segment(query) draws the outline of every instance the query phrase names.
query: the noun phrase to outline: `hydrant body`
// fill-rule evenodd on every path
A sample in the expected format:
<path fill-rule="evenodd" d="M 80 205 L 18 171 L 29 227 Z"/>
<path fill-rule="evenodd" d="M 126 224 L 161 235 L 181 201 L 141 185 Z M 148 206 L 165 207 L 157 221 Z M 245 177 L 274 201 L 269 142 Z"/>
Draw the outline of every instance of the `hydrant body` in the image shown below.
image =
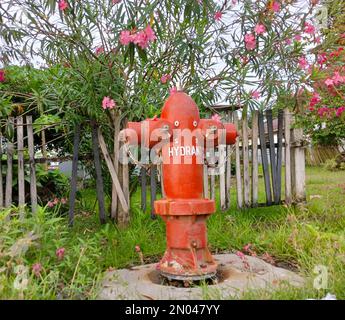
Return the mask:
<path fill-rule="evenodd" d="M 220 142 L 225 145 L 235 143 L 237 134 L 235 127 L 231 124 L 222 124 L 221 122 L 209 119 L 200 120 L 198 108 L 193 99 L 183 92 L 178 92 L 171 95 L 165 102 L 160 118 L 146 120 L 140 123 L 128 123 L 125 135 L 129 143 L 133 144 L 139 141 L 149 147 L 156 148 L 161 152 L 162 162 L 162 175 L 165 194 L 165 198 L 155 201 L 154 206 L 156 214 L 161 216 L 166 224 L 166 230 L 167 248 L 163 257 L 157 266 L 163 276 L 169 279 L 188 280 L 199 280 L 214 276 L 216 272 L 217 266 L 207 246 L 207 233 L 206 220 L 209 215 L 215 212 L 215 200 L 203 198 L 203 168 L 205 153 L 205 145 L 215 146 Z M 222 129 L 224 140 L 219 141 Z"/>

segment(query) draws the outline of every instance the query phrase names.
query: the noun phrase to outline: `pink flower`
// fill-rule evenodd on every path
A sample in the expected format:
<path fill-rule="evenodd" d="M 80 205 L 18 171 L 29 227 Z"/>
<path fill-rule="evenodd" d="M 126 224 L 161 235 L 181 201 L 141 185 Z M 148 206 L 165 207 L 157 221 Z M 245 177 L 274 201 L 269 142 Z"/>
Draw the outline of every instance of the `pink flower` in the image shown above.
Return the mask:
<path fill-rule="evenodd" d="M 5 82 L 5 71 L 4 70 L 0 70 L 0 82 Z"/>
<path fill-rule="evenodd" d="M 153 42 L 151 41 L 155 41 L 157 38 L 154 31 L 152 29 L 150 25 L 147 25 L 147 26 L 144 31 L 147 37 L 147 40 Z"/>
<path fill-rule="evenodd" d="M 54 198 L 53 203 L 55 205 L 59 203 L 59 199 L 58 198 Z"/>
<path fill-rule="evenodd" d="M 252 98 L 257 100 L 258 99 L 260 98 L 260 95 L 259 91 L 255 90 L 251 92 L 251 96 Z"/>
<path fill-rule="evenodd" d="M 243 247 L 243 250 L 248 251 L 251 249 L 252 244 L 250 243 L 249 243 Z"/>
<path fill-rule="evenodd" d="M 252 34 L 250 33 L 245 35 L 244 40 L 246 44 L 246 48 L 247 50 L 251 50 L 255 49 L 256 45 L 256 43 L 255 36 Z"/>
<path fill-rule="evenodd" d="M 32 267 L 32 271 L 37 277 L 40 276 L 42 269 L 42 265 L 39 263 L 35 263 Z"/>
<path fill-rule="evenodd" d="M 285 42 L 285 44 L 290 45 L 292 43 L 291 39 L 286 39 Z"/>
<path fill-rule="evenodd" d="M 340 75 L 340 73 L 338 72 L 334 72 L 334 74 L 332 78 L 334 85 L 337 85 L 345 82 L 345 77 Z"/>
<path fill-rule="evenodd" d="M 314 107 L 310 107 L 308 108 L 310 112 L 314 111 L 316 109 Z"/>
<path fill-rule="evenodd" d="M 217 115 L 219 114 L 216 114 L 212 115 L 211 119 L 217 122 L 221 122 L 221 116 Z"/>
<path fill-rule="evenodd" d="M 126 30 L 122 30 L 124 31 L 121 31 L 120 36 L 120 43 L 123 45 L 127 45 L 131 42 L 132 42 L 133 37 L 132 36 L 130 32 L 131 31 Z"/>
<path fill-rule="evenodd" d="M 113 5 L 117 4 L 121 2 L 121 0 L 112 0 Z"/>
<path fill-rule="evenodd" d="M 324 83 L 328 86 L 332 86 L 333 84 L 333 80 L 329 78 L 327 78 Z"/>
<path fill-rule="evenodd" d="M 310 104 L 309 102 L 310 107 L 312 107 L 319 103 L 321 100 L 321 99 L 320 95 L 316 92 L 314 92 L 310 100 Z"/>
<path fill-rule="evenodd" d="M 305 57 L 300 57 L 298 61 L 298 65 L 300 69 L 306 69 L 308 67 L 308 63 Z"/>
<path fill-rule="evenodd" d="M 301 41 L 302 38 L 300 34 L 296 34 L 294 37 L 294 40 L 298 42 Z"/>
<path fill-rule="evenodd" d="M 104 110 L 107 109 L 113 109 L 116 105 L 115 101 L 109 97 L 105 96 L 107 97 L 104 97 L 102 103 L 102 107 Z"/>
<path fill-rule="evenodd" d="M 321 42 L 321 38 L 322 37 L 318 36 L 314 38 L 316 39 L 313 41 L 317 44 L 320 44 Z"/>
<path fill-rule="evenodd" d="M 339 107 L 336 111 L 336 116 L 339 117 L 340 117 L 345 110 L 345 106 L 343 106 Z"/>
<path fill-rule="evenodd" d="M 306 22 L 304 26 L 304 32 L 308 34 L 314 34 L 315 32 L 315 27 L 311 24 L 307 22 Z"/>
<path fill-rule="evenodd" d="M 272 5 L 272 10 L 275 12 L 279 12 L 280 10 L 280 3 L 276 1 L 274 1 Z"/>
<path fill-rule="evenodd" d="M 218 11 L 216 13 L 215 11 L 214 18 L 216 21 L 220 21 L 222 17 L 222 12 Z"/>
<path fill-rule="evenodd" d="M 63 0 L 59 0 L 58 4 L 59 10 L 63 11 L 67 9 L 68 8 L 68 4 L 67 1 Z"/>
<path fill-rule="evenodd" d="M 257 24 L 254 29 L 255 33 L 259 35 L 265 33 L 266 31 L 265 26 L 262 24 Z"/>
<path fill-rule="evenodd" d="M 135 248 L 136 253 L 137 252 L 141 252 L 141 249 L 139 245 L 136 245 Z"/>
<path fill-rule="evenodd" d="M 135 34 L 133 42 L 138 45 L 141 49 L 146 49 L 148 45 L 149 42 L 148 37 L 145 31 L 139 31 L 139 32 Z"/>
<path fill-rule="evenodd" d="M 62 198 L 61 200 L 61 204 L 66 204 L 67 203 L 67 199 L 66 198 Z"/>
<path fill-rule="evenodd" d="M 322 65 L 327 61 L 327 57 L 325 53 L 322 53 L 318 55 L 317 58 L 317 62 L 321 65 Z"/>
<path fill-rule="evenodd" d="M 65 248 L 63 247 L 59 248 L 56 250 L 56 255 L 58 259 L 58 260 L 62 260 L 64 257 L 65 252 Z"/>
<path fill-rule="evenodd" d="M 55 204 L 51 201 L 48 201 L 47 206 L 48 204 L 49 209 L 50 208 L 54 207 Z"/>
<path fill-rule="evenodd" d="M 96 55 L 101 55 L 99 54 L 104 53 L 104 49 L 103 46 L 98 46 L 100 47 L 97 47 L 95 51 Z"/>
<path fill-rule="evenodd" d="M 169 90 L 169 94 L 172 95 L 178 92 L 176 87 L 173 87 Z"/>
<path fill-rule="evenodd" d="M 165 84 L 167 81 L 171 80 L 171 75 L 169 74 L 164 74 L 163 76 L 162 74 L 161 80 L 160 78 L 161 83 Z"/>

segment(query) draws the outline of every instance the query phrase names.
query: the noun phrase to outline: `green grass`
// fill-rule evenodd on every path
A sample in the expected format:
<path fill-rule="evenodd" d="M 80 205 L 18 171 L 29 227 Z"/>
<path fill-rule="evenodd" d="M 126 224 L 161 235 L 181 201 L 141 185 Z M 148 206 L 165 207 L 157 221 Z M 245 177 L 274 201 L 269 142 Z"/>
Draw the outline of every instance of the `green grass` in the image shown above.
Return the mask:
<path fill-rule="evenodd" d="M 82 190 L 74 228 L 68 229 L 66 219 L 57 217 L 42 210 L 37 218 L 31 218 L 21 221 L 14 219 L 7 221 L 4 210 L 0 220 L 0 299 L 43 299 L 70 298 L 93 299 L 97 296 L 98 284 L 104 271 L 110 268 L 123 268 L 141 263 L 134 247 L 138 244 L 141 248 L 146 262 L 157 262 L 165 250 L 165 226 L 161 219 L 151 220 L 148 212 L 143 214 L 139 209 L 139 193 L 134 194 L 131 200 L 132 209 L 130 227 L 121 231 L 111 222 L 105 225 L 100 225 L 98 217 L 94 212 L 95 190 Z M 235 206 L 235 192 L 233 192 L 231 209 L 226 212 L 218 211 L 208 219 L 208 233 L 209 245 L 213 253 L 222 252 L 234 252 L 243 248 L 247 243 L 252 243 L 258 256 L 267 252 L 280 264 L 291 267 L 307 278 L 307 283 L 304 288 L 298 289 L 287 287 L 273 293 L 265 291 L 247 292 L 243 295 L 242 299 L 300 299 L 324 297 L 328 292 L 336 295 L 338 299 L 345 299 L 345 175 L 344 171 L 330 172 L 320 168 L 307 168 L 307 203 L 288 208 L 283 206 L 259 207 L 240 211 Z M 313 288 L 313 281 L 316 276 L 313 271 L 316 265 L 325 265 L 328 270 L 328 288 L 319 290 Z M 19 265 L 27 266 L 29 270 L 27 276 L 29 280 L 26 290 L 13 289 L 13 283 L 18 276 L 14 268 Z M 40 237 L 28 243 L 26 251 L 9 256 L 11 246 L 26 237 L 30 230 Z M 35 262 L 40 262 L 43 268 L 40 278 L 32 274 L 31 267 Z M 59 261 L 55 255 L 55 250 L 60 247 L 65 247 L 65 258 Z M 259 198 L 262 203 L 265 199 L 264 194 L 260 193 Z M 261 178 L 259 190 L 263 190 L 263 183 Z M 206 286 L 204 298 L 209 298 Z M 106 199 L 108 207 L 110 199 Z"/>

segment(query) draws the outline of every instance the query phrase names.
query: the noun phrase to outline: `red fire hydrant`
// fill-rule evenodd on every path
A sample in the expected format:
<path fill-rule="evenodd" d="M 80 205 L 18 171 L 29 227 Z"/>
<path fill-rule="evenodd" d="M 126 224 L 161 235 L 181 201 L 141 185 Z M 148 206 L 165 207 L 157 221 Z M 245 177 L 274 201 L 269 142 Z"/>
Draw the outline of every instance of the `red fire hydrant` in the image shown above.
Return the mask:
<path fill-rule="evenodd" d="M 169 279 L 186 280 L 199 280 L 213 277 L 216 273 L 217 266 L 207 246 L 207 235 L 206 220 L 209 215 L 215 212 L 215 200 L 203 198 L 203 170 L 205 145 L 215 146 L 219 143 L 226 144 L 234 144 L 237 136 L 234 124 L 223 124 L 219 121 L 208 119 L 200 119 L 197 105 L 192 98 L 183 92 L 179 91 L 169 96 L 162 109 L 161 118 L 148 119 L 141 122 L 129 122 L 127 128 L 123 131 L 128 144 L 140 143 L 150 148 L 154 148 L 161 153 L 162 161 L 162 174 L 165 193 L 165 198 L 155 201 L 154 206 L 156 214 L 161 216 L 166 224 L 167 249 L 158 266 L 161 274 Z"/>

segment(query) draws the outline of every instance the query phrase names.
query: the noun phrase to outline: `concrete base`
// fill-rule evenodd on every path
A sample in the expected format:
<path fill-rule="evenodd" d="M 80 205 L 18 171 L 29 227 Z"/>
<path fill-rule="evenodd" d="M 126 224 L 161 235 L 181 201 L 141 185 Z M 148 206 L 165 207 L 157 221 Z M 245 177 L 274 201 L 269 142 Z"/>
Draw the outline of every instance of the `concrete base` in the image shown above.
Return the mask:
<path fill-rule="evenodd" d="M 164 299 L 168 300 L 213 299 L 227 299 L 231 297 L 238 297 L 245 291 L 258 289 L 273 290 L 278 288 L 282 285 L 287 284 L 298 287 L 303 286 L 304 282 L 303 278 L 291 271 L 273 266 L 256 257 L 247 256 L 241 258 L 234 254 L 213 255 L 219 265 L 218 270 L 219 279 L 217 284 L 194 286 L 188 288 L 171 286 L 162 283 L 164 282 L 156 268 L 156 264 L 143 265 L 129 269 L 116 270 L 107 272 L 102 282 L 98 299 L 114 300 L 121 299 L 129 300 L 134 299 L 147 300 L 157 300 Z"/>

